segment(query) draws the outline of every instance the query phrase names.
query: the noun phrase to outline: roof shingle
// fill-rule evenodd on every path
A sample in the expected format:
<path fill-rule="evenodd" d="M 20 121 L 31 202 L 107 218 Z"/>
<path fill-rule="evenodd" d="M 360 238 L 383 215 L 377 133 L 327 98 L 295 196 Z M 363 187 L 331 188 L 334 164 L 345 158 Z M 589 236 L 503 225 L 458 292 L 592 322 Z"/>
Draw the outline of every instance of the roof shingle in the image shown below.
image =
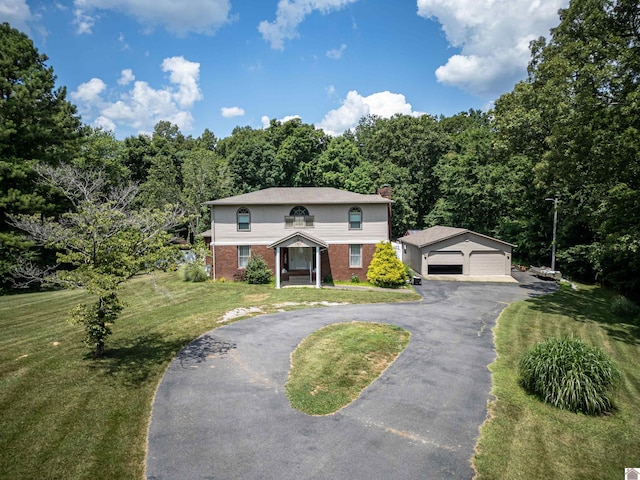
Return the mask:
<path fill-rule="evenodd" d="M 514 247 L 516 246 L 504 241 L 462 228 L 439 226 L 436 226 L 420 231 L 414 234 L 397 239 L 401 242 L 417 246 L 421 248 L 465 233 L 469 233 L 493 240 Z"/>
<path fill-rule="evenodd" d="M 328 187 L 274 187 L 239 195 L 205 202 L 205 205 L 294 205 L 331 204 L 385 204 L 394 202 L 377 194 L 361 194 Z"/>

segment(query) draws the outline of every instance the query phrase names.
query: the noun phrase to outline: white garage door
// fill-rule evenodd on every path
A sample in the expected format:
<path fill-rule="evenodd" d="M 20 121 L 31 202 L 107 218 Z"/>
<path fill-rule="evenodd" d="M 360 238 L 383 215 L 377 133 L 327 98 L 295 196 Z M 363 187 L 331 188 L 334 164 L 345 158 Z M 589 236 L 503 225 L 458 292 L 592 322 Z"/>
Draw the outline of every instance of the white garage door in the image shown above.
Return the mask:
<path fill-rule="evenodd" d="M 428 274 L 462 274 L 464 258 L 462 252 L 458 251 L 443 251 L 439 252 L 430 252 L 428 256 Z"/>
<path fill-rule="evenodd" d="M 462 252 L 458 251 L 444 251 L 440 252 L 429 252 L 429 264 L 440 265 L 457 265 L 463 263 L 463 256 Z"/>
<path fill-rule="evenodd" d="M 500 251 L 473 251 L 470 256 L 470 275 L 505 275 L 505 259 L 504 252 Z"/>

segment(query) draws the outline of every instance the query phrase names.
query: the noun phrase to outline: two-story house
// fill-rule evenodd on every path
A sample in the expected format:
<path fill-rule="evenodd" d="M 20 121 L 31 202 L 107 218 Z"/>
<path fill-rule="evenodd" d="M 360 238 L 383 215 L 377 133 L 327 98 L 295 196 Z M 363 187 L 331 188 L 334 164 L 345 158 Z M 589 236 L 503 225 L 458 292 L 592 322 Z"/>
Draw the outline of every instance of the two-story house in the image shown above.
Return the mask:
<path fill-rule="evenodd" d="M 319 287 L 322 279 L 350 280 L 354 275 L 364 280 L 377 243 L 390 240 L 391 191 L 389 187 L 382 187 L 377 194 L 366 195 L 331 188 L 293 187 L 289 188 L 272 188 L 206 202 L 211 207 L 211 231 L 203 233 L 211 248 L 211 277 L 232 279 L 239 269 L 245 268 L 252 254 L 262 256 L 276 277 L 276 287 L 294 278 Z"/>

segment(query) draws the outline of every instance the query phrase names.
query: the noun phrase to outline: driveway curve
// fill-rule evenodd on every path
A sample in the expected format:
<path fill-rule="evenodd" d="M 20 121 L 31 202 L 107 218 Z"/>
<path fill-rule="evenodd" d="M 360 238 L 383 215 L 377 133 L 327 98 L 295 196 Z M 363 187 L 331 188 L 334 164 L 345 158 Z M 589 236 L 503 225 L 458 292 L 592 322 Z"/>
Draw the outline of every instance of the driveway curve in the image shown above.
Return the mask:
<path fill-rule="evenodd" d="M 492 329 L 500 312 L 510 302 L 553 291 L 555 285 L 521 274 L 519 284 L 427 282 L 417 288 L 423 297 L 423 301 L 403 304 L 355 305 L 301 310 L 256 317 L 217 328 L 188 345 L 170 365 L 159 386 L 154 402 L 148 440 L 147 475 L 148 480 L 185 479 L 354 479 L 381 480 L 473 478 L 470 461 L 480 426 L 486 417 L 491 381 L 487 367 L 495 358 Z M 311 417 L 291 408 L 284 390 L 290 364 L 290 355 L 302 339 L 327 324 L 356 320 L 392 323 L 412 332 L 408 347 L 377 381 L 368 387 L 357 400 L 334 415 Z"/>

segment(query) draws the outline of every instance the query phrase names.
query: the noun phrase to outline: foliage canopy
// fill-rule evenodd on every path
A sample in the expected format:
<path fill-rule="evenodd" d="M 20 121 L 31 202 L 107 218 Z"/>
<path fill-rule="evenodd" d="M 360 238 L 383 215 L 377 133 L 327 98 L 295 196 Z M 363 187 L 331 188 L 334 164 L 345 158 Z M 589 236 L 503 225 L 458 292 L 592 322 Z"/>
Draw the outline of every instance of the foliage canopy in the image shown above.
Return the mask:
<path fill-rule="evenodd" d="M 5 24 L 0 31 L 0 274 L 5 276 L 27 245 L 6 221 L 8 214 L 56 215 L 67 211 L 71 205 L 54 190 L 35 181 L 31 160 L 49 165 L 70 164 L 86 169 L 103 168 L 113 185 L 134 182 L 140 187 L 136 207 L 163 209 L 168 205 L 185 210 L 187 217 L 174 233 L 191 240 L 209 227 L 205 201 L 274 186 L 329 186 L 367 194 L 388 183 L 393 189 L 392 237 L 400 237 L 408 230 L 441 225 L 467 228 L 517 245 L 516 260 L 523 264 L 548 265 L 551 251 L 553 207 L 543 199 L 558 197 L 557 265 L 566 275 L 603 282 L 636 302 L 640 299 L 640 86 L 639 12 L 635 1 L 574 0 L 560 12 L 560 24 L 545 38 L 532 41 L 528 78 L 498 99 L 492 112 L 472 110 L 447 117 L 395 115 L 387 119 L 371 115 L 362 118 L 356 128 L 334 138 L 297 118 L 287 121 L 271 120 L 267 128 L 237 127 L 230 136 L 219 140 L 209 129 L 194 139 L 166 120 L 159 122 L 151 135 L 137 135 L 118 141 L 113 134 L 81 126 L 73 105 L 67 102 L 64 88 L 55 89 L 53 71 L 26 36 Z M 46 258 L 47 251 L 40 248 L 29 254 Z"/>

